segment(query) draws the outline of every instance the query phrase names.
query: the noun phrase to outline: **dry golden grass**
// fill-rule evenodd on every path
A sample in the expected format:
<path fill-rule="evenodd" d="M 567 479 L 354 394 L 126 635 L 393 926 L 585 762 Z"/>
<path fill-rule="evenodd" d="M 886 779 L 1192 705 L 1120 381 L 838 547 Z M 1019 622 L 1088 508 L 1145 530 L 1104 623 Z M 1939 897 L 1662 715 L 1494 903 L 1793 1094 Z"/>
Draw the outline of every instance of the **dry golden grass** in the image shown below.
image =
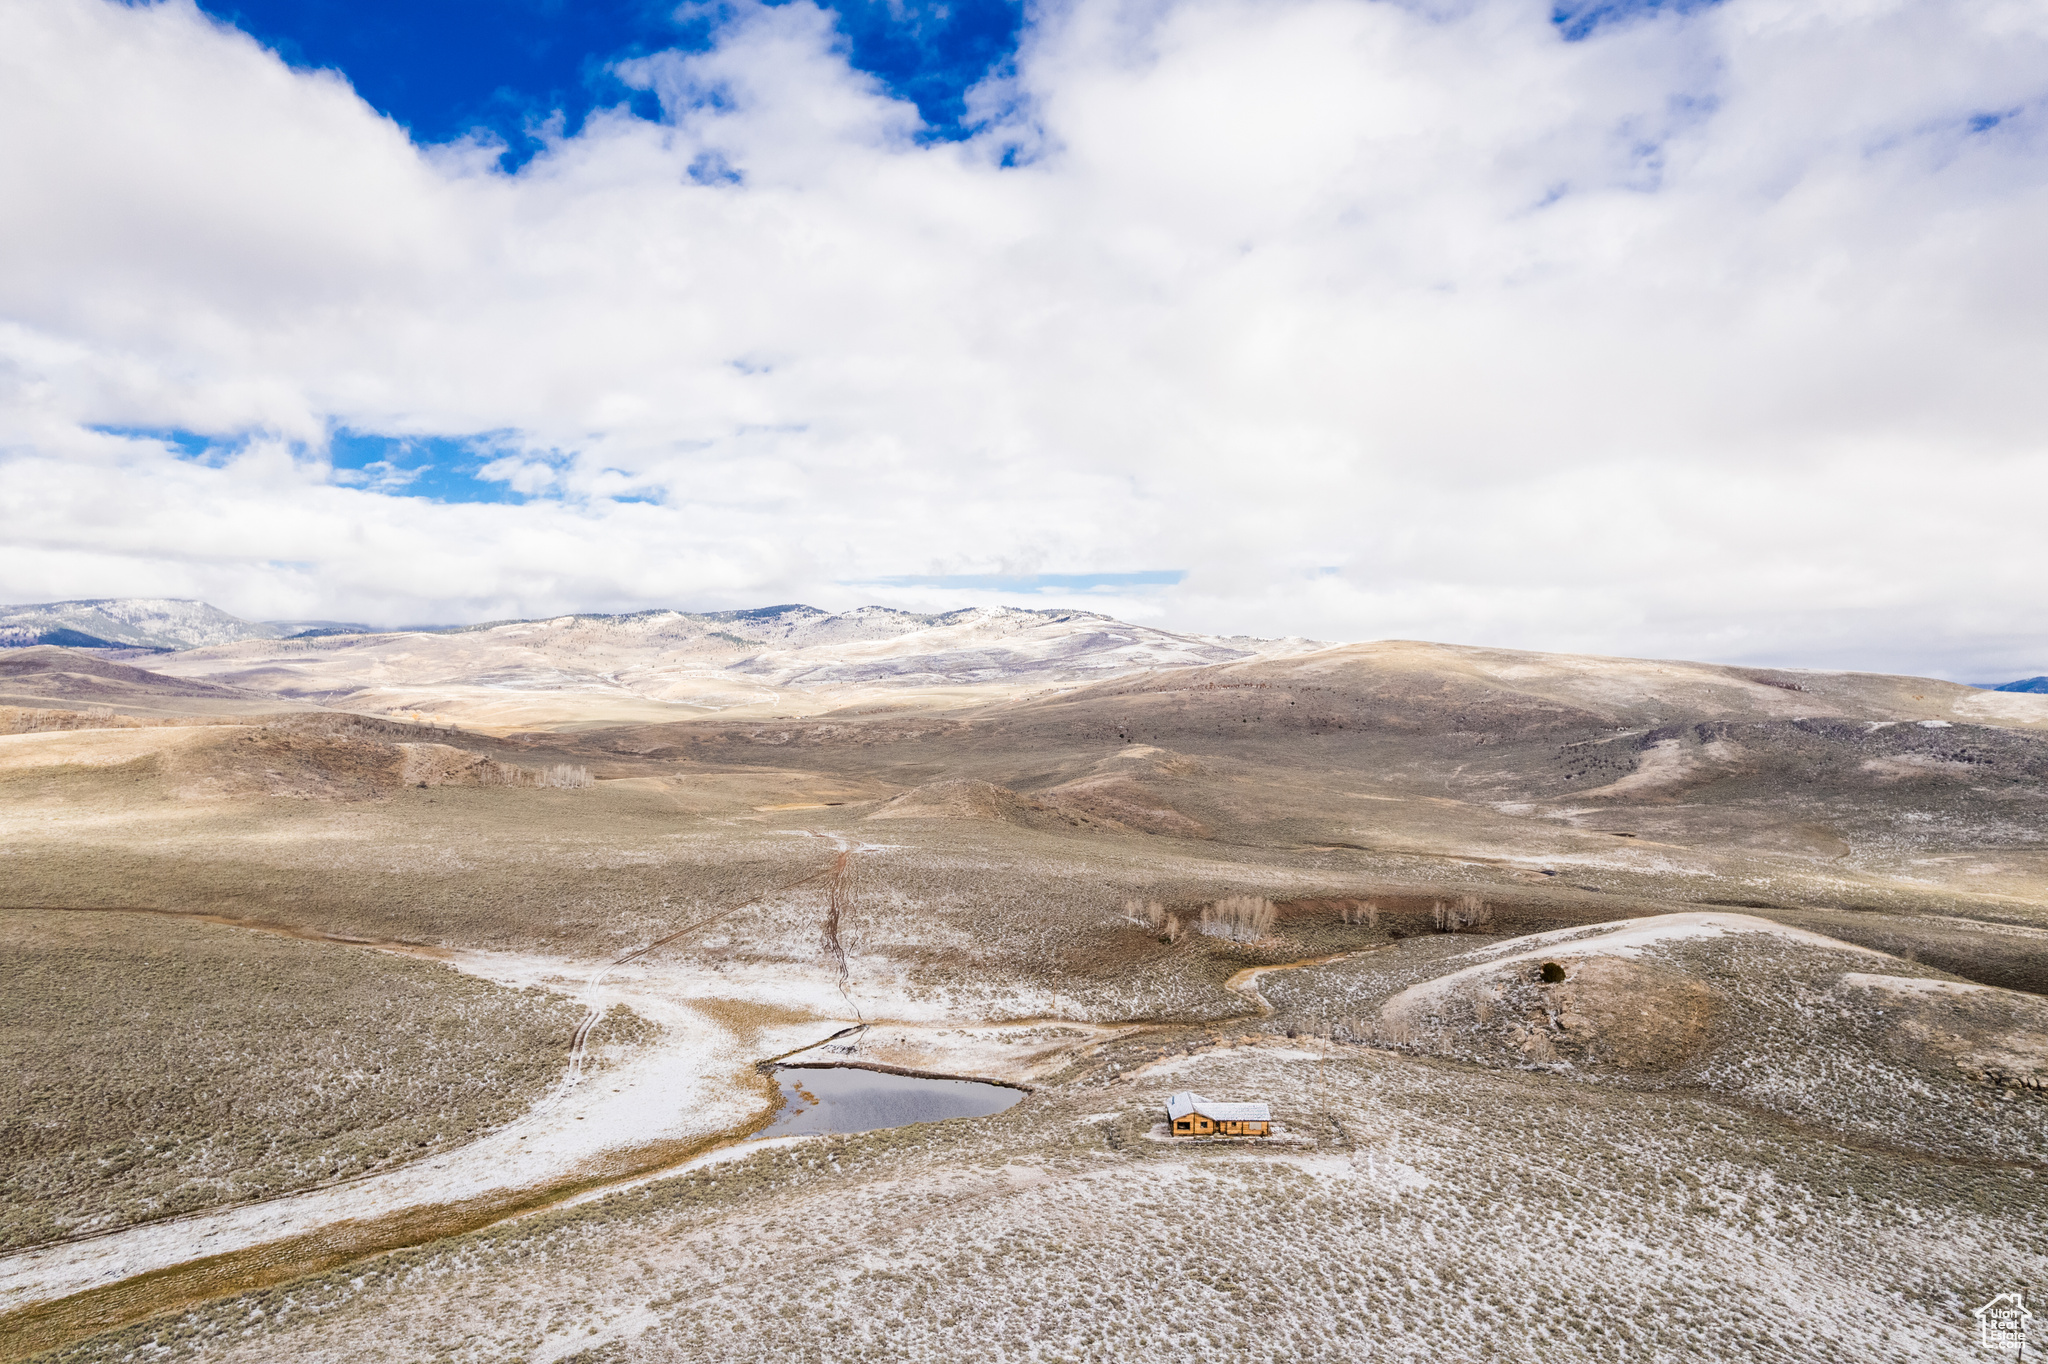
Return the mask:
<path fill-rule="evenodd" d="M 876 1135 L 817 1154 L 784 1154 L 293 1286 L 78 1349 L 76 1358 L 116 1358 L 147 1340 L 207 1358 L 814 1358 L 1022 1358 L 1029 1348 L 1108 1360 L 1157 1347 L 1161 1321 L 1193 1358 L 1266 1347 L 1301 1359 L 1500 1352 L 1562 1358 L 1908 1356 L 1900 1340 L 1937 1339 L 1954 1301 L 2038 1262 L 2039 1225 L 2013 1215 L 2039 1172 L 1969 1162 L 2036 1161 L 2041 1144 L 2008 1136 L 2012 1113 L 2041 1103 L 2015 1042 L 1888 1052 L 1875 1019 L 1928 1020 L 1784 971 L 1768 954 L 1720 964 L 1754 981 L 1700 986 L 1683 960 L 1503 983 L 1490 1015 L 1438 1047 L 1445 1014 L 1409 1019 L 1414 1057 L 1302 1039 L 1367 1028 L 1381 1003 L 1494 937 L 1726 903 L 1994 984 L 2048 989 L 2048 741 L 1975 712 L 1963 689 L 1900 698 L 1874 682 L 1821 677 L 1807 691 L 1700 668 L 1651 705 L 1635 673 L 1606 661 L 1516 681 L 1527 659 L 1396 645 L 1308 664 L 1152 676 L 986 711 L 669 725 L 484 739 L 326 720 L 271 727 L 249 746 L 245 785 L 195 794 L 182 752 L 109 764 L 9 765 L 0 740 L 0 833 L 13 883 L 42 904 L 163 904 L 358 934 L 604 960 L 710 919 L 662 952 L 757 980 L 819 971 L 823 917 L 836 908 L 849 995 L 974 1021 L 1058 1018 L 1143 1024 L 1130 1038 L 1076 1055 L 1013 1114 L 985 1126 Z M 1186 1084 L 1269 1099 L 1304 1144 L 1239 1165 L 1203 1164 L 1147 1140 L 1156 1098 Z M 447 766 L 587 767 L 594 787 L 351 784 L 354 762 L 405 742 Z M 1247 1030 L 1297 1034 L 1292 1061 L 1257 1049 L 1127 1087 L 1113 1076 Z M 1544 1059 L 1501 1050 L 1551 989 L 1577 990 Z M 1224 984 L 1243 969 L 1371 950 L 1368 955 L 1259 978 L 1273 1018 Z M 990 1176 L 951 1223 L 937 1186 L 965 1170 Z M 1778 1306 L 1849 1297 L 1858 1309 L 1833 1326 Z M 715 1017 L 743 1034 L 790 1019 L 738 1005 Z M 1161 1247 L 1210 1246 L 1198 1275 Z M 1570 1062 L 1595 1083 L 1512 1069 Z M 1644 1006 L 1686 1023 L 1652 1038 Z M 1340 1158 L 1322 1174 L 1280 1156 Z"/>
<path fill-rule="evenodd" d="M 0 1089 L 0 1148 L 8 1152 L 0 1182 L 0 1247 L 18 1246 L 256 1198 L 386 1167 L 450 1148 L 517 1116 L 559 1076 L 580 1011 L 556 996 L 495 987 L 428 961 L 145 914 L 0 910 L 0 1047 L 10 1082 Z"/>
<path fill-rule="evenodd" d="M 733 1034 L 743 1046 L 754 1047 L 764 1031 L 810 1023 L 832 1025 L 812 1011 L 746 1000 L 706 998 L 692 1001 L 691 1007 Z"/>

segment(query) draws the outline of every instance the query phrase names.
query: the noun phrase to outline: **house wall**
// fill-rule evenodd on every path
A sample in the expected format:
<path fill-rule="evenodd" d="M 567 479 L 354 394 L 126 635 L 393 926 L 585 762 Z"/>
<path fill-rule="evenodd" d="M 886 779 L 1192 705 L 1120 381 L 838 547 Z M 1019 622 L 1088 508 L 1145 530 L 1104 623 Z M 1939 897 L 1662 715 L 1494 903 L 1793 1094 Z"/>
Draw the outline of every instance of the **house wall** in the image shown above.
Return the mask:
<path fill-rule="evenodd" d="M 1270 1136 L 1270 1123 L 1261 1121 L 1227 1121 L 1219 1124 L 1199 1114 L 1191 1114 L 1172 1123 L 1171 1130 L 1177 1136 L 1205 1136 L 1215 1134 L 1230 1136 Z"/>

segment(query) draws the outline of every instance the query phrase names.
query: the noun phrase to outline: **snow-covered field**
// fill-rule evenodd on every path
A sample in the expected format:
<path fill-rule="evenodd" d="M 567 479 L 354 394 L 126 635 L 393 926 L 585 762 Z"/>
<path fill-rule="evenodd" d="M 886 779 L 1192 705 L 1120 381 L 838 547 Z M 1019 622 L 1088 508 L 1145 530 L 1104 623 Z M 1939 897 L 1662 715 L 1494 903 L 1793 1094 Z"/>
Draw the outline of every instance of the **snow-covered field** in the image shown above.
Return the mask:
<path fill-rule="evenodd" d="M 213 1213 L 156 1223 L 0 1259 L 0 1313 L 199 1258 L 227 1254 L 304 1235 L 336 1223 L 464 1202 L 512 1191 L 547 1188 L 621 1153 L 700 1140 L 743 1125 L 768 1109 L 768 1094 L 753 1077 L 754 1050 L 714 1017 L 690 1006 L 686 992 L 651 970 L 612 970 L 594 988 L 588 984 L 605 966 L 464 951 L 450 956 L 451 964 L 498 983 L 563 990 L 600 1013 L 621 1003 L 662 1027 L 661 1039 L 612 1064 L 584 1070 L 579 1080 L 559 1088 L 520 1120 L 478 1141 L 396 1170 L 322 1189 Z M 820 1025 L 795 1020 L 762 1030 L 785 1049 L 816 1040 Z"/>
<path fill-rule="evenodd" d="M 1951 1359 L 1967 1356 L 1971 1306 L 2048 1270 L 2037 1178 L 2031 1171 L 1910 1161 L 1839 1148 L 1695 1098 L 1574 1090 L 1541 1076 L 1479 1073 L 1441 1062 L 1370 1052 L 1323 1055 L 1297 1046 L 1230 1046 L 1112 1078 L 1103 1069 L 989 1119 L 777 1145 L 499 1228 L 235 1299 L 81 1347 L 65 1359 L 584 1361 L 1128 1360 L 1157 1354 L 1261 1360 Z M 1168 1090 L 1191 1082 L 1207 1093 L 1270 1098 L 1285 1139 L 1239 1145 L 1145 1141 Z"/>
<path fill-rule="evenodd" d="M 675 1165 L 684 1153 L 710 1142 L 739 1139 L 772 1111 L 773 1087 L 755 1068 L 763 1057 L 867 1063 L 1023 1081 L 1083 1043 L 1117 1035 L 1116 1028 L 1042 1020 L 992 1024 L 952 1014 L 928 996 L 917 998 L 866 972 L 850 997 L 825 965 L 717 969 L 692 960 L 595 963 L 536 955 L 459 950 L 438 954 L 449 965 L 496 984 L 561 992 L 598 1017 L 622 1005 L 661 1029 L 654 1042 L 570 1066 L 561 1084 L 522 1118 L 483 1139 L 390 1172 L 249 1205 L 146 1225 L 0 1258 L 0 1314 L 207 1257 L 236 1254 L 314 1234 L 329 1226 L 549 1190 L 596 1175 L 609 1186 L 637 1167 Z M 871 1026 L 826 1051 L 824 1046 L 856 1024 L 855 1006 Z"/>

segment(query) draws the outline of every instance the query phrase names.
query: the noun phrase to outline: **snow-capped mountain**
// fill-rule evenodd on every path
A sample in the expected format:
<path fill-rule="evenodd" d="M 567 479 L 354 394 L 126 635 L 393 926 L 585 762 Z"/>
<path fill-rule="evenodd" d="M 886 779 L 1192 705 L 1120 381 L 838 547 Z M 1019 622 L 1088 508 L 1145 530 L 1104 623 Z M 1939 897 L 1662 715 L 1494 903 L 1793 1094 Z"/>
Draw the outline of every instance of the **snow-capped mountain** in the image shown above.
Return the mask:
<path fill-rule="evenodd" d="M 380 631 L 327 622 L 247 622 L 196 601 L 123 599 L 48 604 L 0 609 L 0 648 L 40 643 L 170 650 L 148 661 L 151 670 L 286 699 L 354 709 L 531 714 L 543 694 L 647 718 L 679 708 L 694 714 L 753 707 L 802 712 L 878 693 L 955 696 L 958 705 L 995 687 L 1030 690 L 1150 670 L 1191 667 L 1319 647 L 1305 640 L 1264 640 L 1175 633 L 1084 611 L 981 607 L 932 615 L 871 606 L 834 614 L 801 604 L 697 614 L 663 609 L 620 615 L 583 614 L 442 628 Z"/>
<path fill-rule="evenodd" d="M 288 625 L 245 621 L 201 601 L 181 599 L 117 598 L 0 606 L 0 647 L 12 648 L 40 644 L 103 648 L 109 647 L 180 650 L 252 639 L 275 638 L 292 632 Z"/>
<path fill-rule="evenodd" d="M 210 645 L 154 660 L 150 666 L 175 676 L 202 679 L 276 696 L 356 709 L 406 709 L 469 714 L 527 696 L 515 709 L 529 715 L 539 694 L 610 699 L 648 717 L 677 705 L 697 714 L 754 706 L 804 709 L 882 690 L 895 695 L 1058 685 L 1153 669 L 1190 667 L 1318 647 L 1308 641 L 1229 640 L 1166 631 L 1084 611 L 992 607 L 929 615 L 872 606 L 835 614 L 799 604 L 697 614 L 665 610 L 499 622 L 445 629 L 338 635 L 323 631 Z"/>

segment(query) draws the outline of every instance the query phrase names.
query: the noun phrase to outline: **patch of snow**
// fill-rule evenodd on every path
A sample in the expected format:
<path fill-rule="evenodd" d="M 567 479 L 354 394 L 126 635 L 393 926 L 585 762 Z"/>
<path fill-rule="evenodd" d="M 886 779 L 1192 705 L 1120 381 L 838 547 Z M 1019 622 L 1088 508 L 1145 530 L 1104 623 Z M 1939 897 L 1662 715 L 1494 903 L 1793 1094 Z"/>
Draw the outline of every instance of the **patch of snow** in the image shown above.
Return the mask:
<path fill-rule="evenodd" d="M 1602 954 L 1636 955 L 1643 948 L 1667 941 L 1716 937 L 1729 933 L 1764 933 L 1802 944 L 1883 956 L 1887 954 L 1750 915 L 1720 912 L 1687 912 L 1631 919 L 1551 931 L 1494 943 L 1474 950 L 1466 956 L 1515 960 L 1547 950 L 1560 951 L 1567 949 L 1580 956 L 1595 949 Z"/>
<path fill-rule="evenodd" d="M 1353 1169 L 1367 1181 L 1389 1192 L 1397 1194 L 1433 1187 L 1434 1182 L 1410 1165 L 1368 1151 L 1353 1162 Z"/>
<path fill-rule="evenodd" d="M 1955 701 L 1951 708 L 1954 714 L 1965 719 L 1974 719 L 1996 723 L 2018 723 L 2048 724 L 2048 694 L 1985 691 L 1973 693 Z"/>
<path fill-rule="evenodd" d="M 1681 913 L 1553 931 L 1491 944 L 1462 956 L 1479 959 L 1474 965 L 1413 985 L 1388 999 L 1383 1007 L 1390 1013 L 1409 1008 L 1424 1008 L 1454 992 L 1467 980 L 1515 963 L 1549 958 L 1603 956 L 1635 957 L 1648 948 L 1671 942 L 1713 938 L 1736 933 L 1764 934 L 1808 946 L 1885 958 L 1888 954 L 1749 915 L 1724 913 Z"/>
<path fill-rule="evenodd" d="M 1970 982 L 1945 981 L 1921 977 L 1902 977 L 1862 973 L 1844 973 L 1839 980 L 1839 987 L 1873 989 L 1895 994 L 1916 995 L 1944 994 L 1959 995 L 1974 993 L 2008 993 L 1991 986 Z"/>
<path fill-rule="evenodd" d="M 664 1028 L 660 1041 L 608 1070 L 568 1074 L 558 1088 L 517 1121 L 465 1147 L 367 1178 L 198 1216 L 142 1225 L 88 1240 L 0 1258 L 0 1312 L 175 1265 L 199 1256 L 228 1253 L 303 1234 L 342 1220 L 373 1218 L 411 1208 L 448 1204 L 521 1188 L 542 1188 L 616 1151 L 714 1135 L 766 1112 L 770 1101 L 752 1071 L 757 1056 L 800 1046 L 836 1024 L 822 1007 L 816 1021 L 765 1029 L 749 1043 L 691 1004 L 694 999 L 730 997 L 725 974 L 545 958 L 537 955 L 462 951 L 451 954 L 448 965 L 501 984 L 570 993 L 599 1014 L 620 1002 Z M 836 1001 L 836 984 L 821 970 L 814 980 L 791 980 L 785 969 L 776 1003 Z"/>

